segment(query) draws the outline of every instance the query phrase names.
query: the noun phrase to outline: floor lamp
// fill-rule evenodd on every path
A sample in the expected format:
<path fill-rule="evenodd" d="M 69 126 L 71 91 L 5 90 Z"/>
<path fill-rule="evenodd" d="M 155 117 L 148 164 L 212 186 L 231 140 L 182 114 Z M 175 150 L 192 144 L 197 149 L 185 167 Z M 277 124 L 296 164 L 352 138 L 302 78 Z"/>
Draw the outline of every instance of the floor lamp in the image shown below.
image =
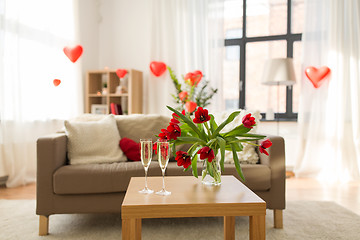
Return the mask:
<path fill-rule="evenodd" d="M 293 59 L 291 58 L 276 58 L 272 59 L 269 59 L 265 62 L 262 80 L 262 84 L 267 85 L 277 85 L 277 112 L 279 113 L 279 85 L 293 86 L 296 82 L 295 71 L 294 72 Z M 277 125 L 277 133 L 279 136 L 279 115 L 278 113 L 276 117 Z M 274 116 L 268 116 L 269 111 L 267 111 L 265 119 L 268 120 L 274 120 Z M 268 100 L 271 101 L 271 99 Z"/>

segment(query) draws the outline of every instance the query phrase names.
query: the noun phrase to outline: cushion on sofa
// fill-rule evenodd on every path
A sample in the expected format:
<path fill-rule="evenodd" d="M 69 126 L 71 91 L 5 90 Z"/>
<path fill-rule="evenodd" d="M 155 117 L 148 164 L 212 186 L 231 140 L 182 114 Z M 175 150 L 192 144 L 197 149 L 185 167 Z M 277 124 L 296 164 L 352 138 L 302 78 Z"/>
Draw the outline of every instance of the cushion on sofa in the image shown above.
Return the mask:
<path fill-rule="evenodd" d="M 144 169 L 141 162 L 119 162 L 117 163 L 73 165 L 66 165 L 56 170 L 53 176 L 53 189 L 56 194 L 81 194 L 104 193 L 113 193 L 126 191 L 129 182 L 131 177 L 144 177 Z M 148 176 L 162 176 L 160 168 L 157 162 L 152 162 L 148 171 Z"/>
<path fill-rule="evenodd" d="M 71 164 L 107 163 L 121 161 L 123 158 L 123 153 L 119 147 L 120 136 L 116 125 L 116 121 L 113 115 L 107 115 L 98 121 L 80 122 L 65 121 L 65 126 L 68 139 L 67 147 L 68 149 L 68 157 Z"/>

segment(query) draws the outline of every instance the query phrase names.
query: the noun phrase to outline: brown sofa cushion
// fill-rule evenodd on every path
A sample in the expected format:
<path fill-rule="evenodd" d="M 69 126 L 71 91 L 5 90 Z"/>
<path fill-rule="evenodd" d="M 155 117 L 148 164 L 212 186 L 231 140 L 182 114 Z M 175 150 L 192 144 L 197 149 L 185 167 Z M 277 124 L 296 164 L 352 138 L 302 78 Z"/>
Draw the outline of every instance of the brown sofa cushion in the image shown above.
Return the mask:
<path fill-rule="evenodd" d="M 252 190 L 255 191 L 265 191 L 270 189 L 271 185 L 271 171 L 268 165 L 254 164 L 241 164 L 242 169 L 245 177 L 245 182 L 243 183 Z M 177 176 L 192 175 L 191 169 L 186 172 L 183 171 L 183 167 L 179 167 L 176 162 L 170 162 L 166 170 L 166 176 Z M 240 180 L 239 176 L 234 165 L 235 164 L 225 164 L 225 171 L 221 175 L 232 175 L 236 177 Z M 202 164 L 198 163 L 198 168 L 199 180 L 200 182 L 201 176 Z"/>
<path fill-rule="evenodd" d="M 110 193 L 127 191 L 126 190 L 131 177 L 144 177 L 144 169 L 141 162 L 118 162 L 120 163 L 102 164 L 67 165 L 56 170 L 53 176 L 53 188 L 55 194 L 78 194 L 101 193 Z M 162 176 L 160 168 L 157 162 L 155 161 L 151 163 L 148 172 L 148 176 Z"/>

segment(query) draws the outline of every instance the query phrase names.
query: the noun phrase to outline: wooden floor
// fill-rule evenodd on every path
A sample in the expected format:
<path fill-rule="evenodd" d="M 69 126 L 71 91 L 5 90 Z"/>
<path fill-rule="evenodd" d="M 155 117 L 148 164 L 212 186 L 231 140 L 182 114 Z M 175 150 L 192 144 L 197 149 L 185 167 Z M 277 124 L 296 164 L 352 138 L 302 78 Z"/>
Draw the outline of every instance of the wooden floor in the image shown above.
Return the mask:
<path fill-rule="evenodd" d="M 286 179 L 286 200 L 289 201 L 305 200 L 314 201 L 332 201 L 360 215 L 360 181 L 356 182 L 336 184 L 332 184 L 318 181 L 313 179 L 302 179 L 291 177 Z M 0 188 L 0 199 L 36 199 L 36 184 L 30 184 L 26 186 L 14 188 Z"/>

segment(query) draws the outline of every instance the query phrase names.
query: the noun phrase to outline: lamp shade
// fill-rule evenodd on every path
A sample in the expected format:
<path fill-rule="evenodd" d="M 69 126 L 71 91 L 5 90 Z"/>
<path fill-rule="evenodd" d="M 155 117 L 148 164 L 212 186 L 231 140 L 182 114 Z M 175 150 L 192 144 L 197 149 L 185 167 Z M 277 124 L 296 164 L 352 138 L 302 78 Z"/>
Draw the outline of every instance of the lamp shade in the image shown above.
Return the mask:
<path fill-rule="evenodd" d="M 292 85 L 296 83 L 296 79 L 293 65 L 293 61 L 292 58 L 276 58 L 274 59 L 270 59 L 265 62 L 264 70 L 262 78 L 262 84 L 269 85 Z"/>

